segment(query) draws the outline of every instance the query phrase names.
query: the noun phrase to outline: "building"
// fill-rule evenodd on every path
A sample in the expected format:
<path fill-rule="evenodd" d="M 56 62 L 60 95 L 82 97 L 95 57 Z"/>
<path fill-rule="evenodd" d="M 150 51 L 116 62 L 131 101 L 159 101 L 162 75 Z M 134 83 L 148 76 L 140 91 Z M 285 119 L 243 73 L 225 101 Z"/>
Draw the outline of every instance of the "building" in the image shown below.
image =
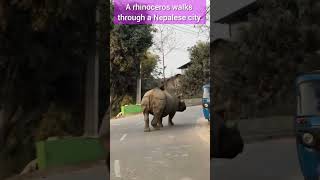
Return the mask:
<path fill-rule="evenodd" d="M 248 25 L 248 16 L 251 14 L 256 14 L 259 8 L 256 0 L 226 0 L 222 1 L 217 1 L 214 6 L 213 10 L 214 14 L 213 18 L 211 19 L 213 26 L 213 31 L 211 39 L 213 41 L 217 39 L 224 39 L 233 41 L 237 41 L 239 37 L 239 31 L 242 26 Z"/>
<path fill-rule="evenodd" d="M 173 76 L 168 78 L 165 80 L 165 84 L 163 84 L 163 82 L 162 81 L 162 85 L 164 85 L 164 87 L 167 91 L 173 94 L 176 94 L 177 95 L 181 93 L 181 79 L 183 75 L 179 74 L 177 74 Z"/>
<path fill-rule="evenodd" d="M 178 69 L 182 70 L 181 71 L 181 74 L 184 75 L 186 70 L 190 67 L 191 63 L 192 62 L 189 62 L 177 68 Z"/>

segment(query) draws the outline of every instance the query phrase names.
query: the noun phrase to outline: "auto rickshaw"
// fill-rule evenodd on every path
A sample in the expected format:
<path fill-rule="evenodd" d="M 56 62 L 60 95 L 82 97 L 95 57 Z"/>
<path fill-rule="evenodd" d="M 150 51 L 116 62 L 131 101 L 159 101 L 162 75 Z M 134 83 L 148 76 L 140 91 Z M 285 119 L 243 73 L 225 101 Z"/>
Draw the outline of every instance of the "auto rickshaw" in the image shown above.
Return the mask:
<path fill-rule="evenodd" d="M 299 159 L 300 167 L 305 180 L 319 180 L 320 170 L 320 71 L 313 71 L 315 72 L 306 73 L 299 75 L 296 80 L 297 102 L 297 108 L 295 120 L 294 122 L 295 126 L 296 144 L 297 148 L 297 152 Z"/>
<path fill-rule="evenodd" d="M 210 121 L 210 86 L 211 85 L 207 84 L 203 86 L 203 93 L 202 102 L 203 112 L 205 119 L 208 119 L 206 120 Z"/>

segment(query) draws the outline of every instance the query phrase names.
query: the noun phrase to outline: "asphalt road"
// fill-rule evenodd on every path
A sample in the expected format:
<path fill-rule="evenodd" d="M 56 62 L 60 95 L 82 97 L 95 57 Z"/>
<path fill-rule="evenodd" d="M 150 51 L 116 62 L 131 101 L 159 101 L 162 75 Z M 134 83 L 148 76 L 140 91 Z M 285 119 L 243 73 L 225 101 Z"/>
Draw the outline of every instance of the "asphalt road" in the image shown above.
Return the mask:
<path fill-rule="evenodd" d="M 143 132 L 144 124 L 142 115 L 137 115 L 111 121 L 111 162 L 110 180 L 209 180 L 211 171 L 211 179 L 216 180 L 272 180 L 303 180 L 299 167 L 295 146 L 295 140 L 289 138 L 260 142 L 245 145 L 244 152 L 234 159 L 230 160 L 216 159 L 211 160 L 211 166 L 209 158 L 210 140 L 208 123 L 203 118 L 200 106 L 188 107 L 186 111 L 182 113 L 177 113 L 173 120 L 176 126 L 171 127 L 167 126 L 167 118 L 164 118 L 164 128 L 158 131 Z M 51 180 L 60 179 L 90 179 L 94 180 L 107 179 L 108 175 L 104 166 L 99 166 L 76 171 L 57 174 L 53 176 L 38 178 Z"/>
<path fill-rule="evenodd" d="M 184 112 L 177 113 L 173 119 L 175 126 L 169 127 L 167 124 L 167 116 L 163 120 L 164 127 L 160 130 L 153 130 L 150 132 L 144 132 L 144 123 L 142 115 L 137 115 L 125 118 L 113 120 L 111 122 L 111 180 L 207 180 L 210 176 L 210 166 L 209 151 L 210 147 L 209 140 L 209 128 L 208 123 L 203 118 L 201 106 L 188 107 Z"/>
<path fill-rule="evenodd" d="M 213 180 L 231 180 L 235 179 L 252 180 L 304 180 L 301 174 L 296 151 L 295 143 L 294 139 L 285 138 L 287 139 L 282 139 L 262 142 L 251 144 L 246 144 L 243 154 L 239 155 L 239 156 L 232 160 L 213 159 L 211 162 L 211 175 Z"/>

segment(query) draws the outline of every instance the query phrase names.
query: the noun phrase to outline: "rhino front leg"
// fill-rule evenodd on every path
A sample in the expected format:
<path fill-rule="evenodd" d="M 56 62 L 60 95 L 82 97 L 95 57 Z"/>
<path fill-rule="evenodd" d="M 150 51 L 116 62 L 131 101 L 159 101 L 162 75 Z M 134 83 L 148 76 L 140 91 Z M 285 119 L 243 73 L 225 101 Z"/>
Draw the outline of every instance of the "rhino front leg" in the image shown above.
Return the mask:
<path fill-rule="evenodd" d="M 150 132 L 149 121 L 149 114 L 148 113 L 144 113 L 144 119 L 145 125 L 144 132 Z"/>
<path fill-rule="evenodd" d="M 175 114 L 176 113 L 171 113 L 173 114 L 169 114 L 168 123 L 169 126 L 174 126 L 174 124 L 172 120 Z"/>
<path fill-rule="evenodd" d="M 158 114 L 154 114 L 154 117 L 152 121 L 151 120 L 151 124 L 155 130 L 159 130 L 160 128 L 161 127 L 157 125 L 161 122 L 159 121 L 162 121 L 161 115 L 160 117 Z"/>
<path fill-rule="evenodd" d="M 163 126 L 162 119 L 161 117 L 159 123 L 158 121 L 158 126 L 162 128 Z"/>

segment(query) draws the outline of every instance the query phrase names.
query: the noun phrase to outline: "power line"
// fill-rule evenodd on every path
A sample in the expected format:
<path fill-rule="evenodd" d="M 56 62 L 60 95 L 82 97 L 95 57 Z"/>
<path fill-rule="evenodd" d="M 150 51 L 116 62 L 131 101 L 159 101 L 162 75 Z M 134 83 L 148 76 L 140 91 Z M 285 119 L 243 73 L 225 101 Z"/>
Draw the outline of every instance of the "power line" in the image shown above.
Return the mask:
<path fill-rule="evenodd" d="M 171 27 L 174 29 L 181 32 L 186 33 L 193 35 L 205 37 L 205 36 L 199 33 L 187 31 L 180 29 L 179 29 L 176 27 Z"/>
<path fill-rule="evenodd" d="M 193 33 L 197 33 L 198 32 L 194 32 L 194 31 L 180 26 L 176 25 L 171 24 L 173 25 L 172 26 L 179 28 L 183 30 L 189 31 Z"/>
<path fill-rule="evenodd" d="M 177 28 L 172 28 L 174 29 L 181 32 L 190 34 L 191 35 L 199 35 L 197 33 L 185 31 Z"/>
<path fill-rule="evenodd" d="M 197 33 L 195 34 L 200 35 L 201 34 L 202 35 L 201 31 L 200 33 L 201 29 L 200 28 L 198 32 L 196 32 L 192 31 L 192 30 L 181 27 L 180 26 L 172 25 L 173 26 L 174 26 L 181 29 L 185 30 L 189 32 L 189 31 L 193 33 Z"/>

